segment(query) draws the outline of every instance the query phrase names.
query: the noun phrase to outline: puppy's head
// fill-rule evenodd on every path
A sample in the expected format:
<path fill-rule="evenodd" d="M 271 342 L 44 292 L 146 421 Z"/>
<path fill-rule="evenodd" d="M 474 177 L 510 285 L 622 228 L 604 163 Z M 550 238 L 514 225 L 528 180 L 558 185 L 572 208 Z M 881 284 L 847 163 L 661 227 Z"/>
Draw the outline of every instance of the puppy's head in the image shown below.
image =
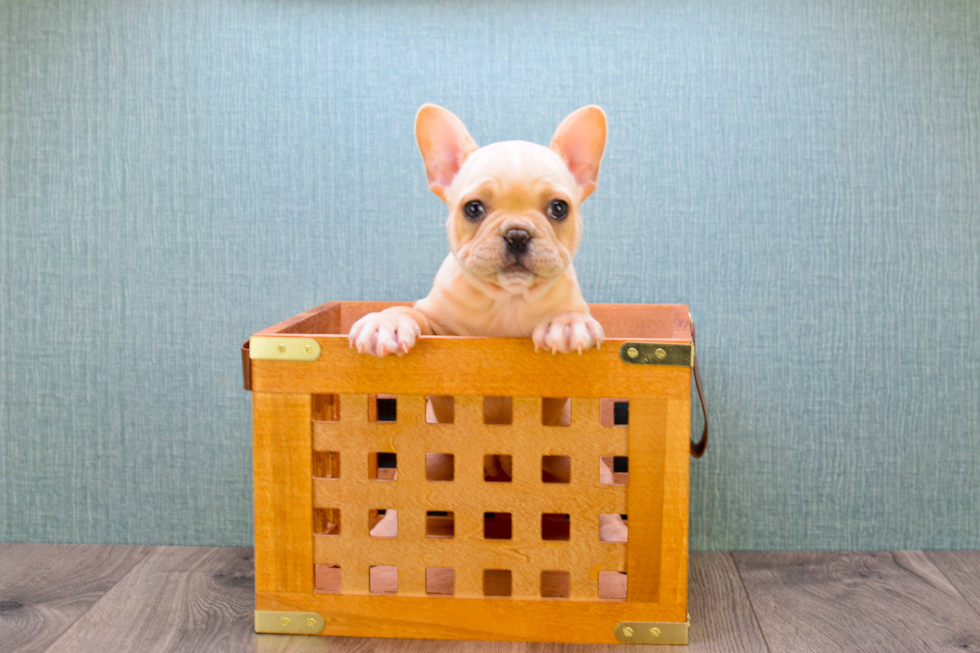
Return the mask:
<path fill-rule="evenodd" d="M 416 136 L 425 163 L 430 189 L 449 206 L 448 230 L 450 246 L 461 267 L 478 278 L 518 295 L 563 273 L 576 253 L 581 235 L 580 205 L 595 189 L 606 136 L 606 117 L 599 107 L 587 105 L 562 120 L 549 147 L 522 141 L 500 142 L 478 148 L 460 119 L 446 109 L 433 105 L 424 105 L 416 117 Z"/>

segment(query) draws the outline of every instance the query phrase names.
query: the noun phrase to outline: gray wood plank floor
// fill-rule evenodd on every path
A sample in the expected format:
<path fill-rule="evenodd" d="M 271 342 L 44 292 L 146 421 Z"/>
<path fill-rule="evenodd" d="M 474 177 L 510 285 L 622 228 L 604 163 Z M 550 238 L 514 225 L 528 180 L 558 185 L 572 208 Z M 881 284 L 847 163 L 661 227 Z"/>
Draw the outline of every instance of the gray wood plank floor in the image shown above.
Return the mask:
<path fill-rule="evenodd" d="M 88 651 L 244 651 L 251 645 L 254 608 L 253 558 L 251 549 L 219 548 L 158 547 L 128 574 L 56 641 L 48 651 L 66 653 Z"/>
<path fill-rule="evenodd" d="M 0 653 L 34 651 L 113 653 L 117 651 L 252 651 L 264 653 L 291 653 L 309 651 L 420 653 L 571 653 L 627 651 L 635 647 L 303 637 L 256 635 L 252 632 L 253 588 L 251 549 L 19 544 L 0 544 Z M 686 650 L 696 653 L 747 651 L 980 651 L 980 552 L 757 553 L 694 553 L 691 557 L 690 585 L 691 643 Z"/>
<path fill-rule="evenodd" d="M 906 552 L 748 553 L 735 553 L 735 561 L 770 650 L 774 652 L 891 651 L 980 651 L 980 614 L 971 607 L 939 568 L 921 551 Z"/>
<path fill-rule="evenodd" d="M 926 554 L 945 575 L 970 605 L 980 613 L 980 551 L 931 551 Z"/>
<path fill-rule="evenodd" d="M 39 544 L 0 544 L 0 651 L 46 651 L 55 640 L 78 620 L 139 562 L 152 551 L 151 547 Z"/>

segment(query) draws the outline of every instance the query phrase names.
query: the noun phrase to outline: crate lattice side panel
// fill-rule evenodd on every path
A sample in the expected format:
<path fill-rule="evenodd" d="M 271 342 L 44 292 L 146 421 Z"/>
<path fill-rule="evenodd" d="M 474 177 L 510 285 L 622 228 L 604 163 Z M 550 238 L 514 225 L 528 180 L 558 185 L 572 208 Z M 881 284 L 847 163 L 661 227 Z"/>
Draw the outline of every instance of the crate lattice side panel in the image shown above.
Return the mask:
<path fill-rule="evenodd" d="M 394 422 L 372 422 L 373 397 L 362 395 L 340 395 L 337 414 L 313 414 L 313 459 L 339 463 L 339 473 L 321 470 L 311 472 L 333 477 L 312 477 L 314 512 L 332 517 L 339 511 L 339 534 L 313 534 L 314 564 L 339 568 L 341 594 L 372 594 L 370 567 L 396 567 L 398 596 L 427 597 L 427 568 L 454 569 L 454 598 L 484 598 L 484 570 L 509 570 L 511 598 L 542 598 L 542 572 L 568 572 L 568 601 L 599 601 L 599 572 L 626 572 L 626 542 L 600 541 L 600 515 L 627 515 L 627 486 L 600 483 L 600 458 L 628 457 L 628 426 L 602 426 L 600 398 L 572 398 L 569 425 L 542 425 L 542 398 L 513 398 L 511 424 L 484 424 L 483 397 L 456 396 L 452 424 L 427 423 L 425 395 L 397 396 Z M 484 457 L 488 455 L 511 456 L 512 476 L 510 482 L 491 482 L 484 478 Z M 369 519 L 377 510 L 396 510 L 398 535 L 389 538 L 371 536 Z M 543 482 L 542 469 L 544 456 L 569 456 L 569 482 Z M 452 454 L 453 481 L 426 479 L 427 454 Z M 429 510 L 453 514 L 453 537 L 428 537 L 426 525 Z M 396 453 L 397 473 L 395 480 L 372 480 L 372 454 Z M 485 513 L 510 515 L 510 539 L 485 539 Z M 568 515 L 568 540 L 544 540 L 542 520 L 552 516 Z M 374 586 L 376 593 L 391 584 Z M 338 416 L 336 422 L 317 419 Z"/>

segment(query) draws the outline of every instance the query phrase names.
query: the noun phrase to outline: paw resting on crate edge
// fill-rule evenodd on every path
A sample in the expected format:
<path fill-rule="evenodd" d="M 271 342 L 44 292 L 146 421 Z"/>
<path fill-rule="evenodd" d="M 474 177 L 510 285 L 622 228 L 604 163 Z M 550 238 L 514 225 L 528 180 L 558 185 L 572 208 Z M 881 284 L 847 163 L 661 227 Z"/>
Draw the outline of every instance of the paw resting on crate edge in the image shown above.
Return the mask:
<path fill-rule="evenodd" d="M 597 320 L 587 313 L 565 312 L 559 312 L 546 316 L 534 329 L 532 336 L 536 352 L 539 348 L 554 353 L 569 353 L 576 350 L 580 355 L 583 351 L 593 347 L 600 348 L 601 344 L 604 339 L 604 330 Z"/>
<path fill-rule="evenodd" d="M 418 338 L 424 331 L 413 311 L 402 307 L 393 307 L 380 312 L 366 315 L 353 324 L 349 333 L 349 346 L 361 353 L 382 357 L 392 354 L 401 356 L 409 352 L 415 345 Z M 431 333 L 426 326 L 426 332 Z"/>
<path fill-rule="evenodd" d="M 381 312 L 368 314 L 354 323 L 349 332 L 349 346 L 360 353 L 383 357 L 392 354 L 403 356 L 413 348 L 421 335 L 432 335 L 427 322 L 416 310 L 396 307 Z M 599 348 L 604 339 L 604 332 L 600 323 L 588 313 L 558 312 L 549 315 L 539 322 L 531 335 L 535 351 L 542 350 L 555 354 L 577 352 L 581 354 L 592 347 Z"/>

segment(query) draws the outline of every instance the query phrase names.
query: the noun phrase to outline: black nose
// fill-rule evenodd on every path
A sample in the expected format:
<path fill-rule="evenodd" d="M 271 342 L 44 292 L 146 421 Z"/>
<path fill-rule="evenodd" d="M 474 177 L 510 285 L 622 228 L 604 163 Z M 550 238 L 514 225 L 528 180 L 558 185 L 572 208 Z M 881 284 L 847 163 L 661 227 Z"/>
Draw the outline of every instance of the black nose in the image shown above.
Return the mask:
<path fill-rule="evenodd" d="M 506 232 L 504 238 L 507 243 L 507 247 L 510 252 L 516 254 L 520 254 L 526 251 L 528 242 L 531 240 L 531 236 L 526 230 L 520 229 L 511 229 Z"/>

